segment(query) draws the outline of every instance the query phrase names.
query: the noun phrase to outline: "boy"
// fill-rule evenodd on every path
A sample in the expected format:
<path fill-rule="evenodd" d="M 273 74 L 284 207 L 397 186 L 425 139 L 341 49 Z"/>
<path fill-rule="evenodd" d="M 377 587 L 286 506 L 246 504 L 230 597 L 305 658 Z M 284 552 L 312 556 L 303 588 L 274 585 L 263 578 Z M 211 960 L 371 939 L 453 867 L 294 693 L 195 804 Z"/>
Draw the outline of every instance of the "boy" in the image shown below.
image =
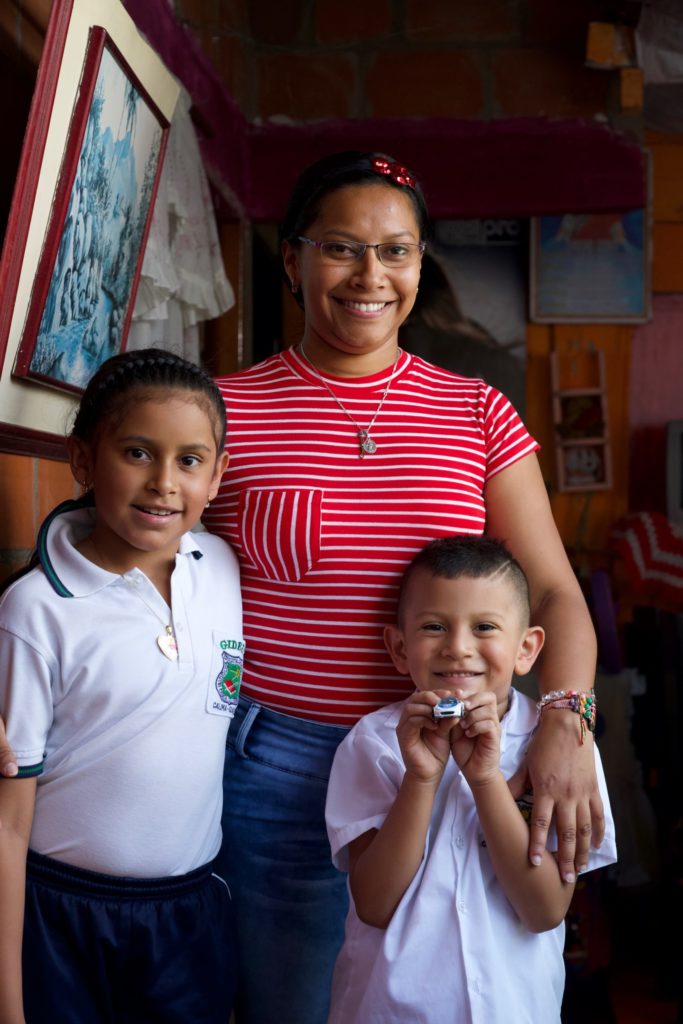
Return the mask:
<path fill-rule="evenodd" d="M 501 543 L 482 537 L 450 537 L 434 541 L 417 555 L 406 571 L 399 599 L 398 625 L 386 628 L 385 641 L 399 672 L 410 675 L 417 691 L 407 700 L 372 713 L 358 723 L 341 744 L 335 758 L 327 797 L 327 823 L 335 865 L 348 871 L 352 903 L 347 920 L 345 942 L 336 964 L 329 1024 L 374 1024 L 391 1022 L 437 1024 L 550 1024 L 559 1020 L 564 980 L 563 923 L 575 886 L 562 880 L 551 851 L 535 866 L 528 863 L 528 827 L 505 781 L 519 766 L 539 715 L 533 701 L 511 688 L 512 673 L 527 674 L 542 648 L 543 629 L 529 625 L 529 591 L 521 568 Z M 614 832 L 601 765 L 595 754 L 607 821 L 606 835 L 600 850 L 591 852 L 589 870 L 615 861 Z M 433 718 L 439 699 L 456 696 L 464 702 L 464 717 Z M 582 717 L 576 741 L 593 742 Z M 543 702 L 542 713 L 550 713 L 559 695 Z"/>

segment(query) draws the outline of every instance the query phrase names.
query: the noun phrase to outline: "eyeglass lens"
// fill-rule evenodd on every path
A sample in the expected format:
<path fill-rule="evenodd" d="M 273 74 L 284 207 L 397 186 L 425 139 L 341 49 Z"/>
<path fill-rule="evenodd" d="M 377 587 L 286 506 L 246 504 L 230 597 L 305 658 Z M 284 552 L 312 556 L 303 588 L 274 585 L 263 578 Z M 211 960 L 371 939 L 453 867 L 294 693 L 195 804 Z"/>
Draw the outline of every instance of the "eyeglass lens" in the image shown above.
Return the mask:
<path fill-rule="evenodd" d="M 325 242 L 320 245 L 321 254 L 332 261 L 350 263 L 362 258 L 367 248 L 374 248 L 380 261 L 385 265 L 391 266 L 406 265 L 412 263 L 419 257 L 421 249 L 419 245 L 411 243 L 382 243 L 374 245 L 350 242 Z"/>

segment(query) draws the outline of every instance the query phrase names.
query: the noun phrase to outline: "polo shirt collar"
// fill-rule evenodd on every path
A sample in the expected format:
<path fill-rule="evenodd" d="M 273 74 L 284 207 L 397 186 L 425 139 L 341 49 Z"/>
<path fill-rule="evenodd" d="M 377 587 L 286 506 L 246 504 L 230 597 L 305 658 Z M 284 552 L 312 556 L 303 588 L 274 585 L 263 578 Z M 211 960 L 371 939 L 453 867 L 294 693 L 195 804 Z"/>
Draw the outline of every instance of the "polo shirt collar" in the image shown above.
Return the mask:
<path fill-rule="evenodd" d="M 125 577 L 102 569 L 76 551 L 75 546 L 83 540 L 92 532 L 95 522 L 95 513 L 93 495 L 89 491 L 81 499 L 64 501 L 50 513 L 41 526 L 38 533 L 36 557 L 46 577 L 57 594 L 62 597 L 86 597 L 112 585 L 118 585 Z M 196 560 L 204 556 L 196 534 L 186 533 L 180 538 L 178 555 L 190 555 Z"/>

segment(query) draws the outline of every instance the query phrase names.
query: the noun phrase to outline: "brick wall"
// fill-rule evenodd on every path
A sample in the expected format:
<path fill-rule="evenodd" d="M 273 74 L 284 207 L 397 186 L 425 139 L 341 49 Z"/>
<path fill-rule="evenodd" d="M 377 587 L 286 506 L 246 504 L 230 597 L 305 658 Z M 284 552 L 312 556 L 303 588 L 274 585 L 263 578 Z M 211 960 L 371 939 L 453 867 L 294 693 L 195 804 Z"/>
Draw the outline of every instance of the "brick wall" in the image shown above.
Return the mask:
<path fill-rule="evenodd" d="M 424 117 L 491 118 L 520 115 L 587 116 L 618 113 L 618 80 L 612 74 L 585 68 L 584 61 L 588 21 L 611 18 L 614 5 L 606 0 L 394 0 L 236 0 L 175 0 L 176 15 L 195 32 L 247 119 L 288 118 L 298 122 L 333 117 Z"/>

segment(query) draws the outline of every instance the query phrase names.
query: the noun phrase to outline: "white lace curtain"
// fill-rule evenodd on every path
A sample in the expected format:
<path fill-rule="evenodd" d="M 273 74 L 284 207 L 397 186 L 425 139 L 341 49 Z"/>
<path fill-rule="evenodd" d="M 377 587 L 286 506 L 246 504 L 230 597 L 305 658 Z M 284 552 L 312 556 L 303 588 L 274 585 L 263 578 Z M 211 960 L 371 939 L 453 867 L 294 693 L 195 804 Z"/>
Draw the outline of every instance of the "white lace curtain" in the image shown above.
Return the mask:
<path fill-rule="evenodd" d="M 182 91 L 170 126 L 164 163 L 160 179 L 126 349 L 135 349 L 154 346 L 171 351 L 195 362 L 200 362 L 200 322 L 219 316 L 234 305 L 234 293 L 225 273 L 208 183 L 190 113 L 191 102 L 187 93 Z"/>

